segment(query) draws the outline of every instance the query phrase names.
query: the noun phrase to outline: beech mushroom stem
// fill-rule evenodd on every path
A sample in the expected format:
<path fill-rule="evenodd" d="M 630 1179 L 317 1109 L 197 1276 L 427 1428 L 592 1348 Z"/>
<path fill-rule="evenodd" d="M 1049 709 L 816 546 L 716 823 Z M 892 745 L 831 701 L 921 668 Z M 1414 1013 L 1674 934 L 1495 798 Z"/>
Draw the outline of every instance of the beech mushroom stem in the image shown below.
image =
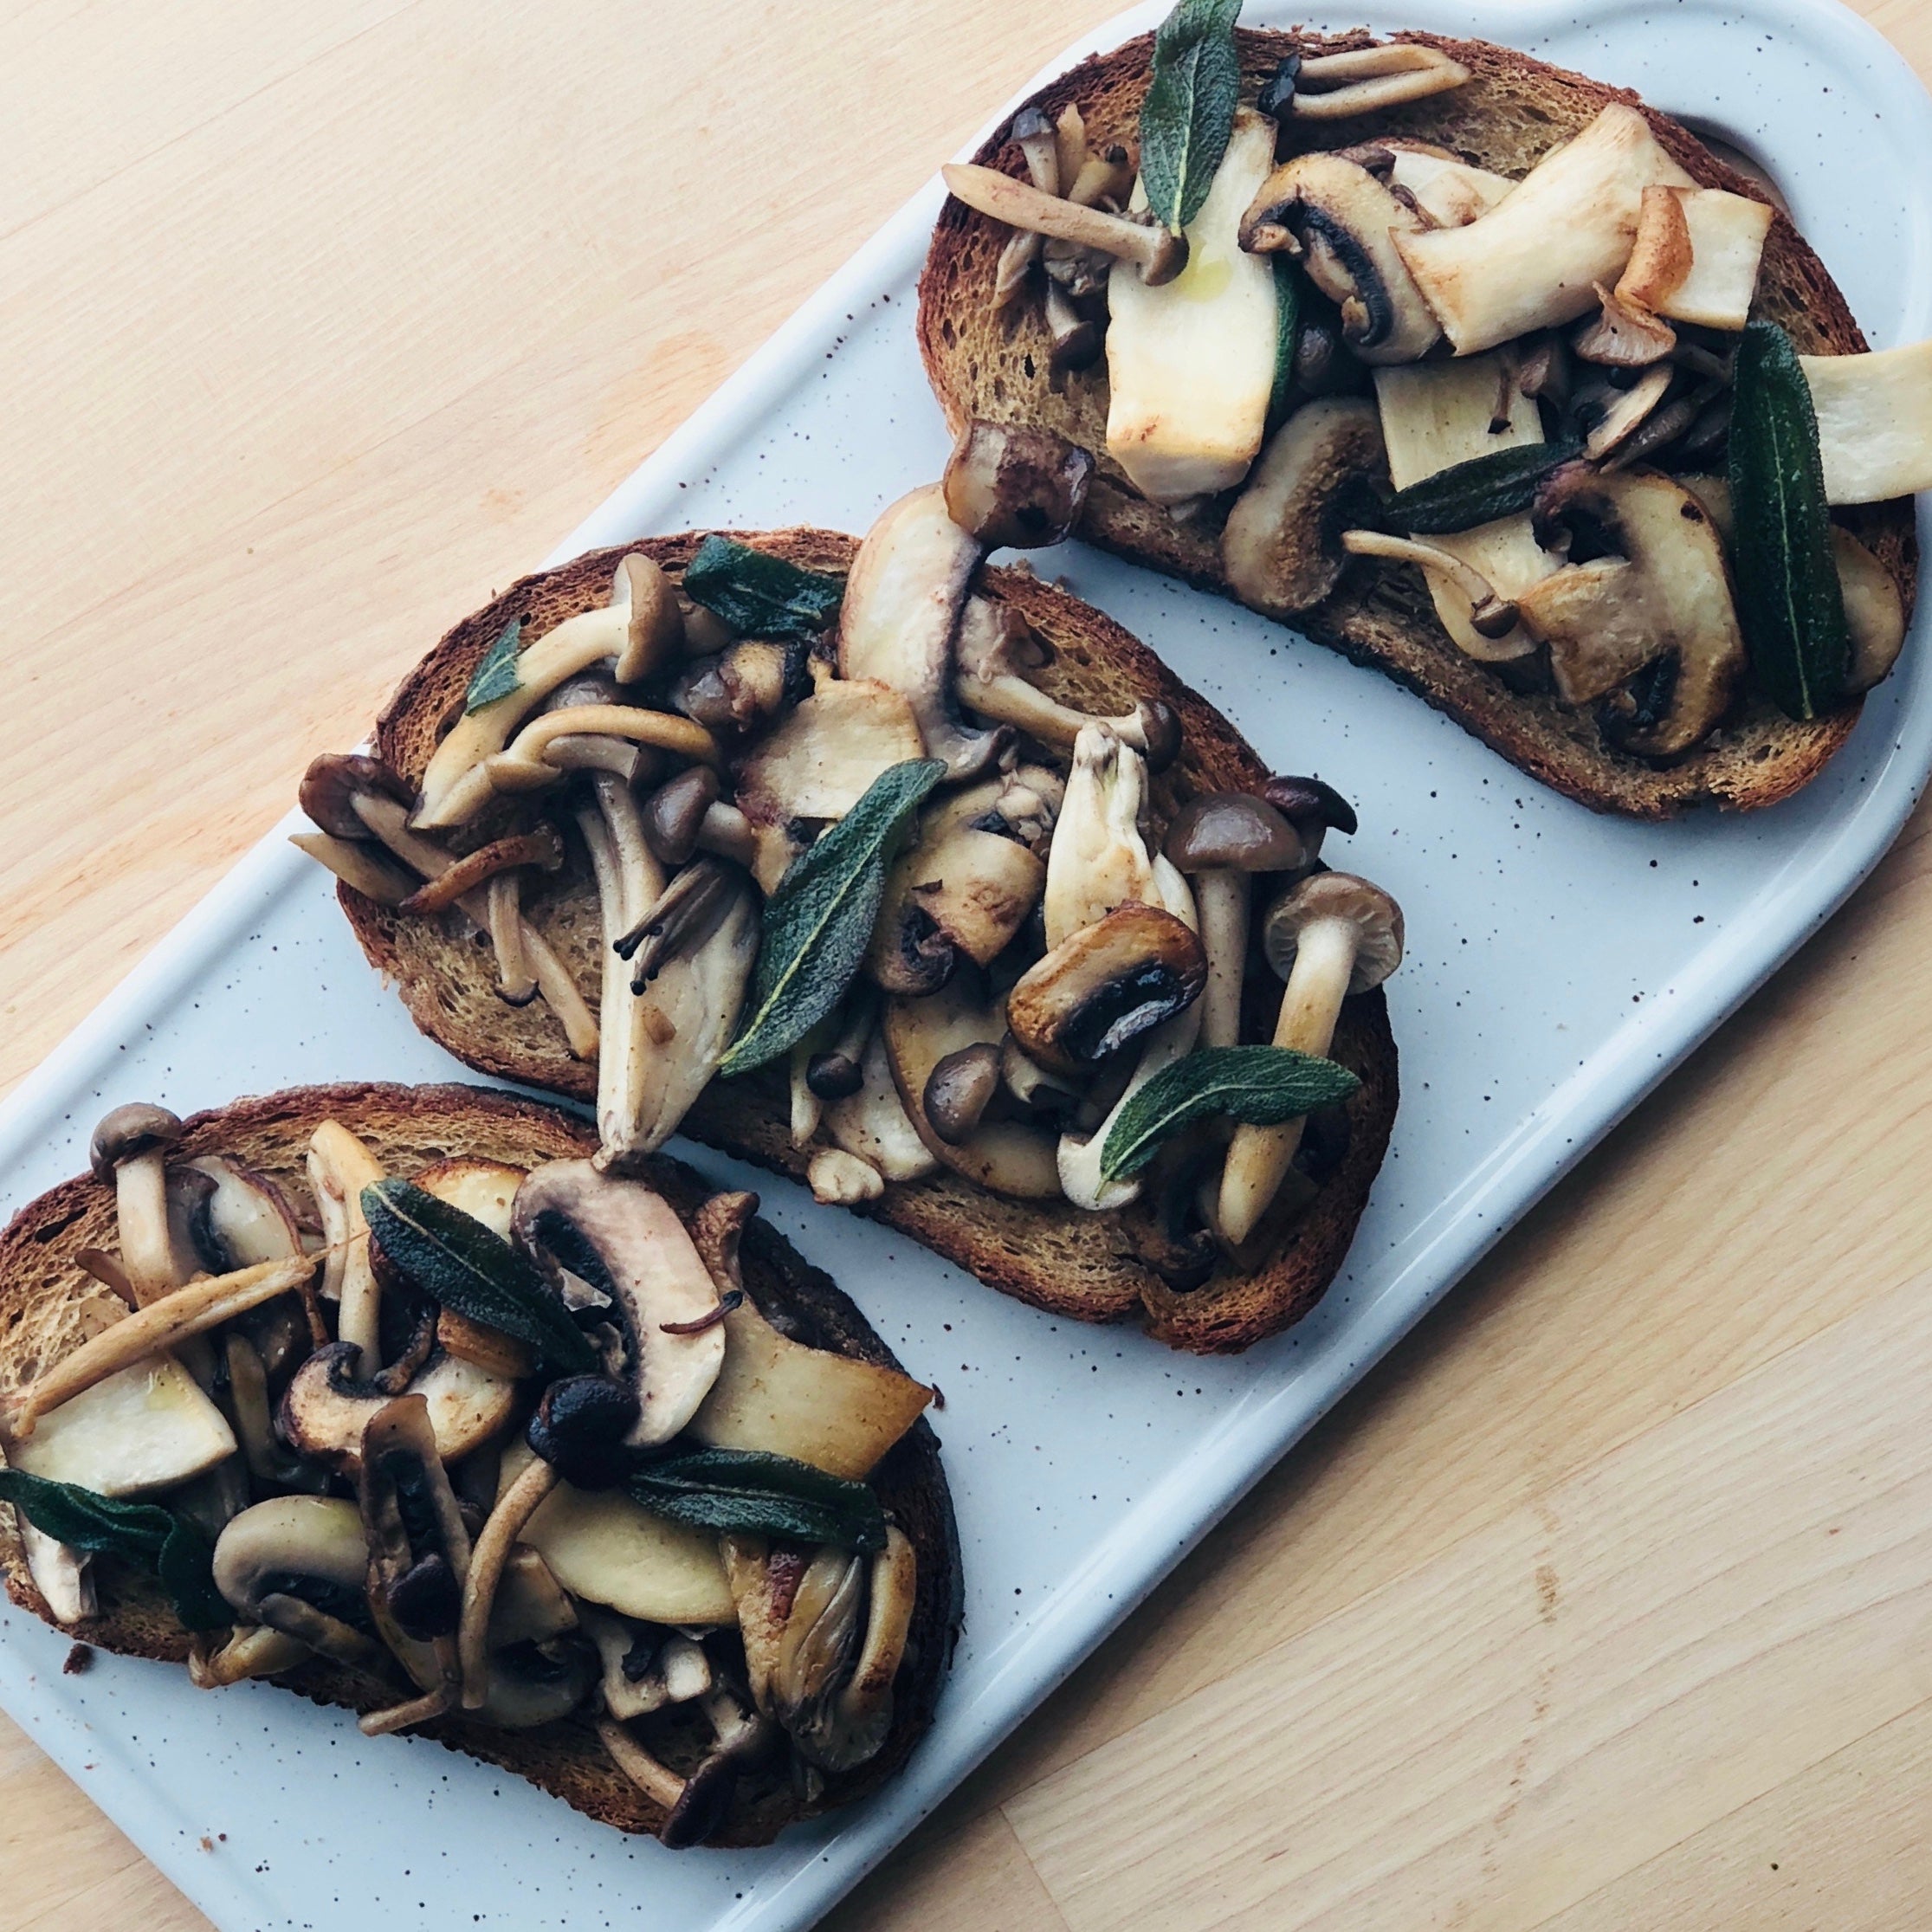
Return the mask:
<path fill-rule="evenodd" d="M 1359 938 L 1355 927 L 1346 920 L 1317 921 L 1305 927 L 1284 992 L 1273 1037 L 1274 1045 L 1317 1056 L 1327 1053 L 1354 971 Z M 1237 1246 L 1248 1237 L 1278 1191 L 1298 1148 L 1306 1121 L 1302 1116 L 1275 1127 L 1240 1124 L 1230 1143 L 1223 1173 L 1217 1219 L 1225 1240 Z"/>
<path fill-rule="evenodd" d="M 1506 636 L 1518 624 L 1517 605 L 1499 597 L 1488 579 L 1462 559 L 1432 545 L 1365 529 L 1346 531 L 1341 539 L 1343 548 L 1351 553 L 1413 564 L 1425 572 L 1447 576 L 1471 602 L 1471 626 L 1483 636 L 1494 640 Z"/>
<path fill-rule="evenodd" d="M 520 875 L 514 869 L 500 873 L 490 880 L 487 890 L 488 928 L 497 966 L 499 998 L 512 1006 L 523 1007 L 537 996 L 538 984 L 523 943 Z"/>
<path fill-rule="evenodd" d="M 947 188 L 958 200 L 992 220 L 1100 251 L 1137 266 L 1144 282 L 1154 287 L 1175 279 L 1186 265 L 1188 249 L 1186 239 L 1161 227 L 1148 225 L 1053 196 L 994 169 L 973 165 L 949 165 L 940 170 Z"/>
<path fill-rule="evenodd" d="M 1241 1005 L 1251 898 L 1250 877 L 1247 872 L 1231 868 L 1200 871 L 1192 881 L 1200 925 L 1200 936 L 1207 963 L 1207 978 L 1201 998 L 1200 1045 L 1205 1048 L 1231 1047 L 1239 1044 Z"/>
<path fill-rule="evenodd" d="M 464 1584 L 457 1646 L 464 1709 L 480 1709 L 488 1697 L 489 1677 L 488 1634 L 491 1610 L 509 1555 L 533 1514 L 559 1483 L 558 1472 L 549 1463 L 535 1457 L 497 1502 L 472 1548 L 469 1572 Z"/>
<path fill-rule="evenodd" d="M 683 1794 L 686 1780 L 647 1752 L 616 1719 L 606 1716 L 597 1720 L 597 1735 L 619 1770 L 646 1796 L 669 1812 Z"/>

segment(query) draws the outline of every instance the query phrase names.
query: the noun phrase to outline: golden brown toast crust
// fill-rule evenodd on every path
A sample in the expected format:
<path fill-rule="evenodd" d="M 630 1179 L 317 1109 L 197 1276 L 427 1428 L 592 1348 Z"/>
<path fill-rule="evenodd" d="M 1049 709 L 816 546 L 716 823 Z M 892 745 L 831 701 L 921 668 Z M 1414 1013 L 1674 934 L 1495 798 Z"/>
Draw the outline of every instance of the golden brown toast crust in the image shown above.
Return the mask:
<path fill-rule="evenodd" d="M 1774 804 L 1812 780 L 1851 733 L 1858 704 L 1812 723 L 1792 721 L 1755 695 L 1719 734 L 1679 763 L 1663 769 L 1606 748 L 1591 716 L 1565 708 L 1547 695 L 1517 695 L 1456 648 L 1440 626 L 1420 575 L 1409 567 L 1356 567 L 1328 601 L 1292 624 L 1312 639 L 1402 682 L 1528 773 L 1593 810 L 1663 819 L 1706 802 L 1741 810 Z M 1095 454 L 1099 463 L 1079 534 L 1097 546 L 1225 597 L 1232 595 L 1220 567 L 1218 518 L 1182 527 L 1135 493 L 1105 451 L 1106 367 L 1050 378 L 1044 317 L 1033 302 L 996 315 L 990 292 L 1005 230 L 949 199 L 938 223 L 921 284 L 918 332 L 930 383 L 953 429 L 973 417 L 1043 424 Z M 1488 43 L 1407 33 L 1392 37 L 1442 48 L 1472 70 L 1464 87 L 1346 123 L 1348 144 L 1401 136 L 1436 142 L 1475 164 L 1520 177 L 1550 146 L 1575 134 L 1610 102 L 1625 102 L 1646 114 L 1660 141 L 1699 182 L 1763 200 L 1763 191 L 1718 160 L 1690 132 L 1628 93 Z M 1805 353 L 1852 353 L 1867 346 L 1843 296 L 1816 255 L 1780 212 L 1774 220 L 1759 290 L 1762 312 L 1784 325 Z M 1093 142 L 1134 141 L 1153 40 L 1145 35 L 1079 65 L 1033 98 L 1050 115 L 1077 102 Z M 1910 610 L 1918 577 L 1914 507 L 1908 500 L 1838 514 L 1890 569 Z M 1249 100 L 1284 55 L 1374 44 L 1366 32 L 1330 38 L 1240 29 L 1236 33 Z M 1017 176 L 1024 165 L 1002 133 L 975 158 Z M 1331 126 L 1307 145 L 1339 145 Z"/>
<path fill-rule="evenodd" d="M 581 1121 L 555 1107 L 475 1087 L 353 1083 L 288 1090 L 197 1115 L 186 1121 L 181 1158 L 223 1153 L 280 1181 L 294 1201 L 304 1198 L 303 1153 L 315 1125 L 332 1116 L 361 1136 L 389 1171 L 409 1175 L 443 1158 L 467 1156 L 522 1166 L 588 1154 L 596 1137 Z M 859 1770 L 831 1778 L 820 1802 L 804 1806 L 776 1779 L 742 1791 L 717 1845 L 766 1845 L 787 1824 L 867 1794 L 894 1775 L 928 1727 L 958 1629 L 961 1583 L 957 1535 L 936 1436 L 922 1419 L 876 1470 L 871 1483 L 917 1550 L 918 1585 L 912 1638 L 896 1687 L 894 1725 L 883 1750 Z M 116 1246 L 114 1189 L 84 1175 L 61 1184 L 20 1210 L 0 1238 L 0 1394 L 10 1394 L 82 1337 L 87 1304 L 107 1295 L 70 1260 L 82 1246 Z M 419 1733 L 529 1780 L 578 1810 L 625 1832 L 656 1833 L 665 1814 L 615 1768 L 590 1724 L 580 1718 L 514 1734 L 453 1716 L 419 1727 Z M 761 1219 L 746 1224 L 740 1262 L 753 1301 L 803 1341 L 883 1365 L 900 1366 L 851 1301 Z M 184 1664 L 189 1641 L 152 1579 L 103 1560 L 103 1613 L 61 1631 L 115 1653 Z M 320 1659 L 275 1681 L 317 1702 L 364 1712 L 394 1701 L 396 1692 Z M 12 1601 L 54 1622 L 28 1572 L 10 1509 L 0 1504 L 0 1561 Z M 660 1157 L 645 1177 L 688 1219 L 713 1191 L 684 1164 Z"/>
<path fill-rule="evenodd" d="M 1397 1053 L 1380 991 L 1348 1001 L 1333 1051 L 1365 1084 L 1349 1105 L 1351 1142 L 1343 1164 L 1262 1270 L 1179 1295 L 1132 1252 L 1121 1217 L 1039 1207 L 998 1198 L 947 1174 L 894 1186 L 863 1211 L 912 1237 L 994 1287 L 1057 1315 L 1094 1321 L 1140 1315 L 1151 1333 L 1174 1347 L 1200 1352 L 1235 1352 L 1293 1323 L 1314 1304 L 1341 1264 L 1385 1153 L 1398 1101 Z M 371 961 L 393 980 L 420 1028 L 477 1069 L 587 1102 L 595 1096 L 595 1067 L 569 1057 L 559 1024 L 540 1005 L 511 1010 L 494 997 L 492 958 L 481 945 L 452 938 L 443 922 L 395 914 L 342 887 L 339 896 Z M 1226 720 L 1113 620 L 1020 568 L 987 568 L 980 589 L 1015 607 L 1056 654 L 1036 680 L 1053 696 L 1085 712 L 1117 716 L 1140 697 L 1161 696 L 1179 711 L 1185 728 L 1180 764 L 1153 784 L 1158 802 L 1170 804 L 1177 781 L 1189 792 L 1253 788 L 1268 773 Z M 677 577 L 701 539 L 689 533 L 591 554 L 520 582 L 451 630 L 406 678 L 378 722 L 378 750 L 410 783 L 417 783 L 446 718 L 488 646 L 514 616 L 532 636 L 605 598 L 617 557 L 639 550 Z M 708 1089 L 684 1123 L 694 1138 L 801 1179 L 807 1158 L 792 1145 L 781 1071 Z M 567 872 L 529 895 L 526 908 L 569 961 L 594 1005 L 598 933 L 593 890 L 583 872 Z M 857 546 L 846 534 L 798 529 L 739 537 L 806 566 L 843 573 Z"/>

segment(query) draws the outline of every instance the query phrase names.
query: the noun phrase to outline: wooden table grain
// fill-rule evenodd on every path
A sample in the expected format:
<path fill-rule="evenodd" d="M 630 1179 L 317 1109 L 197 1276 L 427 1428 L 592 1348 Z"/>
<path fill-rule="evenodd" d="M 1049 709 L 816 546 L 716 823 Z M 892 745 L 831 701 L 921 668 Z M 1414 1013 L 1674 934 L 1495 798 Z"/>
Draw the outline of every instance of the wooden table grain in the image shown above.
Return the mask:
<path fill-rule="evenodd" d="M 829 1922 L 844 1932 L 1102 1932 L 1108 1928 L 1908 1928 L 1932 1920 L 1932 860 L 1923 812 L 1840 918 L 1544 1204 L 1003 1752 Z M 450 620 L 535 561 L 763 339 L 1018 82 L 1107 10 L 1095 0 L 814 0 L 488 8 L 439 0 L 10 0 L 0 7 L 0 550 L 9 719 L 0 793 L 0 1082 L 16 1082 L 283 810 L 310 754 L 353 740 L 399 673 Z M 0 1722 L 0 1932 L 69 1915 L 171 1932 L 205 1922 L 19 1732 Z M 1932 16 L 1919 0 L 1862 0 L 1862 11 L 1932 73 Z"/>

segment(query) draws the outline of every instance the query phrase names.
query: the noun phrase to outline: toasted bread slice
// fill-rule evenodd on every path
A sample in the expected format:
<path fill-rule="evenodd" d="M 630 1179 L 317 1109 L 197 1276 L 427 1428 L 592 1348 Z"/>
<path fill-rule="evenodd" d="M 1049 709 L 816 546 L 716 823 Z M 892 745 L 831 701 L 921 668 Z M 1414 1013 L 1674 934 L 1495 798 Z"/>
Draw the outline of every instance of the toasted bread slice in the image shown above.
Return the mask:
<path fill-rule="evenodd" d="M 1349 1105 L 1348 1151 L 1310 1209 L 1282 1235 L 1261 1267 L 1179 1294 L 1138 1256 L 1126 1218 L 998 1198 L 949 1173 L 888 1187 L 863 1211 L 917 1239 L 992 1286 L 1058 1315 L 1093 1321 L 1140 1316 L 1160 1340 L 1194 1352 L 1235 1352 L 1294 1322 L 1315 1303 L 1341 1265 L 1386 1150 L 1398 1097 L 1397 1057 L 1380 990 L 1349 999 L 1331 1053 L 1364 1082 Z M 440 919 L 407 917 L 341 886 L 339 898 L 371 961 L 395 982 L 420 1028 L 476 1069 L 587 1102 L 595 1097 L 595 1065 L 571 1058 L 559 1023 L 540 1005 L 512 1010 L 496 997 L 491 953 Z M 1088 713 L 1117 716 L 1142 697 L 1164 698 L 1182 718 L 1180 763 L 1155 781 L 1156 797 L 1257 787 L 1268 773 L 1229 722 L 1115 623 L 1021 568 L 988 568 L 979 583 L 983 593 L 1011 604 L 1054 652 L 1036 681 L 1053 697 Z M 613 549 L 523 580 L 454 629 L 405 680 L 378 721 L 380 755 L 413 786 L 482 656 L 514 617 L 532 636 L 604 600 L 619 552 Z M 685 1119 L 684 1132 L 727 1152 L 802 1179 L 810 1156 L 792 1145 L 783 1066 L 737 1082 L 713 1083 Z M 533 888 L 524 905 L 594 1001 L 600 933 L 594 890 L 579 855 L 561 875 Z M 845 534 L 797 529 L 737 538 L 811 568 L 843 573 L 857 547 Z M 675 579 L 701 540 L 695 533 L 626 546 L 651 557 Z"/>
<path fill-rule="evenodd" d="M 197 1115 L 185 1122 L 178 1156 L 225 1154 L 281 1183 L 291 1201 L 305 1198 L 304 1157 L 313 1129 L 332 1117 L 359 1135 L 389 1172 L 408 1176 L 444 1158 L 469 1157 L 523 1166 L 591 1153 L 596 1136 L 563 1110 L 509 1095 L 461 1085 L 344 1084 L 293 1089 Z M 917 1553 L 917 1599 L 908 1645 L 895 1685 L 894 1724 L 883 1749 L 857 1770 L 830 1776 L 819 1800 L 804 1804 L 779 1774 L 747 1774 L 713 1845 L 766 1845 L 789 1823 L 864 1795 L 895 1775 L 929 1724 L 961 1618 L 961 1571 L 951 1501 L 934 1432 L 923 1419 L 890 1451 L 869 1482 Z M 87 1311 L 107 1293 L 74 1264 L 78 1250 L 116 1244 L 115 1189 L 85 1175 L 62 1183 L 23 1208 L 0 1237 L 0 1394 L 8 1397 L 91 1333 Z M 582 1715 L 527 1731 L 506 1731 L 456 1716 L 420 1725 L 419 1733 L 527 1779 L 585 1814 L 626 1832 L 656 1833 L 666 1813 L 618 1771 Z M 800 1341 L 882 1366 L 899 1366 L 855 1304 L 766 1223 L 753 1219 L 745 1227 L 740 1260 L 746 1289 L 762 1312 Z M 78 1639 L 125 1655 L 184 1664 L 190 1640 L 152 1577 L 112 1564 L 104 1573 L 100 1615 L 58 1628 Z M 364 1712 L 394 1699 L 369 1679 L 318 1658 L 275 1680 L 317 1702 Z M 9 1507 L 0 1506 L 0 1560 L 13 1601 L 54 1622 L 29 1572 Z M 658 1158 L 643 1177 L 688 1221 L 712 1191 L 682 1163 Z"/>
<path fill-rule="evenodd" d="M 1662 767 L 1609 748 L 1592 717 L 1541 694 L 1520 694 L 1456 648 L 1440 625 L 1421 576 L 1410 566 L 1356 564 L 1328 600 L 1294 622 L 1307 636 L 1402 682 L 1524 771 L 1593 810 L 1663 819 L 1709 801 L 1738 810 L 1771 805 L 1811 781 L 1848 737 L 1859 713 L 1857 702 L 1814 722 L 1794 722 L 1754 693 L 1718 732 L 1678 763 Z M 953 429 L 973 418 L 1045 426 L 1095 455 L 1097 466 L 1079 533 L 1102 548 L 1231 598 L 1219 553 L 1224 506 L 1184 525 L 1137 494 L 1104 449 L 1108 386 L 1104 362 L 1079 373 L 1049 374 L 1049 333 L 1038 302 L 996 310 L 991 291 L 1006 229 L 949 200 L 937 226 L 920 288 L 919 334 L 927 375 Z M 1399 137 L 1436 143 L 1478 166 L 1519 177 L 1613 101 L 1643 111 L 1664 145 L 1699 183 L 1765 200 L 1763 190 L 1720 161 L 1689 131 L 1629 94 L 1489 43 L 1407 33 L 1392 37 L 1442 48 L 1472 71 L 1470 85 L 1405 106 L 1321 126 L 1311 145 L 1339 146 Z M 1785 326 L 1803 353 L 1845 355 L 1867 347 L 1845 300 L 1817 255 L 1780 211 L 1773 222 L 1757 295 L 1761 313 Z M 1091 144 L 1134 143 L 1150 69 L 1151 35 L 1077 65 L 1033 99 L 1050 117 L 1077 103 Z M 1914 510 L 1907 501 L 1838 514 L 1892 572 L 1909 610 L 1918 576 Z M 1337 37 L 1237 29 L 1244 99 L 1251 100 L 1283 58 L 1379 44 L 1361 31 Z M 975 158 L 1018 176 L 1024 165 L 1003 131 Z"/>

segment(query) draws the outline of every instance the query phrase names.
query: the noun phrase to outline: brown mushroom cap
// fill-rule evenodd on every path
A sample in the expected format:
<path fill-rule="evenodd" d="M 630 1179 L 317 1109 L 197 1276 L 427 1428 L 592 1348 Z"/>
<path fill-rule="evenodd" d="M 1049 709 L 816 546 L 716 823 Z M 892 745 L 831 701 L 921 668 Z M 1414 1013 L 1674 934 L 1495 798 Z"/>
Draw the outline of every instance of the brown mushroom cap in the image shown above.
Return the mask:
<path fill-rule="evenodd" d="M 1001 1083 L 1001 1048 L 997 1044 L 980 1041 L 943 1056 L 934 1067 L 924 1090 L 923 1108 L 934 1132 L 949 1146 L 960 1146 L 972 1136 Z"/>
<path fill-rule="evenodd" d="M 1170 826 L 1165 846 L 1166 856 L 1183 873 L 1192 875 L 1205 870 L 1231 870 L 1247 873 L 1273 873 L 1299 870 L 1305 858 L 1303 842 L 1289 819 L 1269 802 L 1244 792 L 1219 792 L 1197 797 L 1182 806 Z"/>
<path fill-rule="evenodd" d="M 150 1103 L 126 1103 L 110 1111 L 96 1126 L 90 1142 L 90 1168 L 97 1180 L 113 1181 L 118 1164 L 178 1140 L 184 1128 L 179 1117 L 169 1110 Z"/>
<path fill-rule="evenodd" d="M 364 794 L 384 797 L 405 805 L 414 804 L 414 795 L 401 778 L 384 760 L 364 754 L 324 754 L 313 760 L 303 777 L 298 795 L 301 810 L 323 830 L 337 837 L 366 840 L 373 835 L 354 809 L 354 798 Z"/>
<path fill-rule="evenodd" d="M 1263 787 L 1262 796 L 1286 817 L 1307 841 L 1310 830 L 1335 830 L 1347 836 L 1358 831 L 1358 817 L 1353 807 L 1339 792 L 1317 778 L 1302 776 L 1280 776 L 1270 779 Z"/>
<path fill-rule="evenodd" d="M 643 811 L 644 838 L 655 855 L 668 866 L 682 865 L 693 856 L 708 808 L 720 796 L 716 772 L 702 765 L 693 766 L 660 788 L 648 801 Z"/>
<path fill-rule="evenodd" d="M 1279 900 L 1268 914 L 1263 930 L 1263 945 L 1270 966 L 1285 981 L 1289 976 L 1303 930 L 1316 923 L 1341 919 L 1354 927 L 1358 940 L 1347 992 L 1355 995 L 1380 985 L 1401 963 L 1405 927 L 1399 907 L 1384 890 L 1359 876 L 1334 871 L 1312 876 Z"/>
<path fill-rule="evenodd" d="M 1094 465 L 1092 456 L 1048 430 L 973 421 L 963 430 L 947 462 L 943 485 L 947 514 L 967 533 L 989 547 L 1035 547 L 1062 542 L 1081 515 Z"/>

